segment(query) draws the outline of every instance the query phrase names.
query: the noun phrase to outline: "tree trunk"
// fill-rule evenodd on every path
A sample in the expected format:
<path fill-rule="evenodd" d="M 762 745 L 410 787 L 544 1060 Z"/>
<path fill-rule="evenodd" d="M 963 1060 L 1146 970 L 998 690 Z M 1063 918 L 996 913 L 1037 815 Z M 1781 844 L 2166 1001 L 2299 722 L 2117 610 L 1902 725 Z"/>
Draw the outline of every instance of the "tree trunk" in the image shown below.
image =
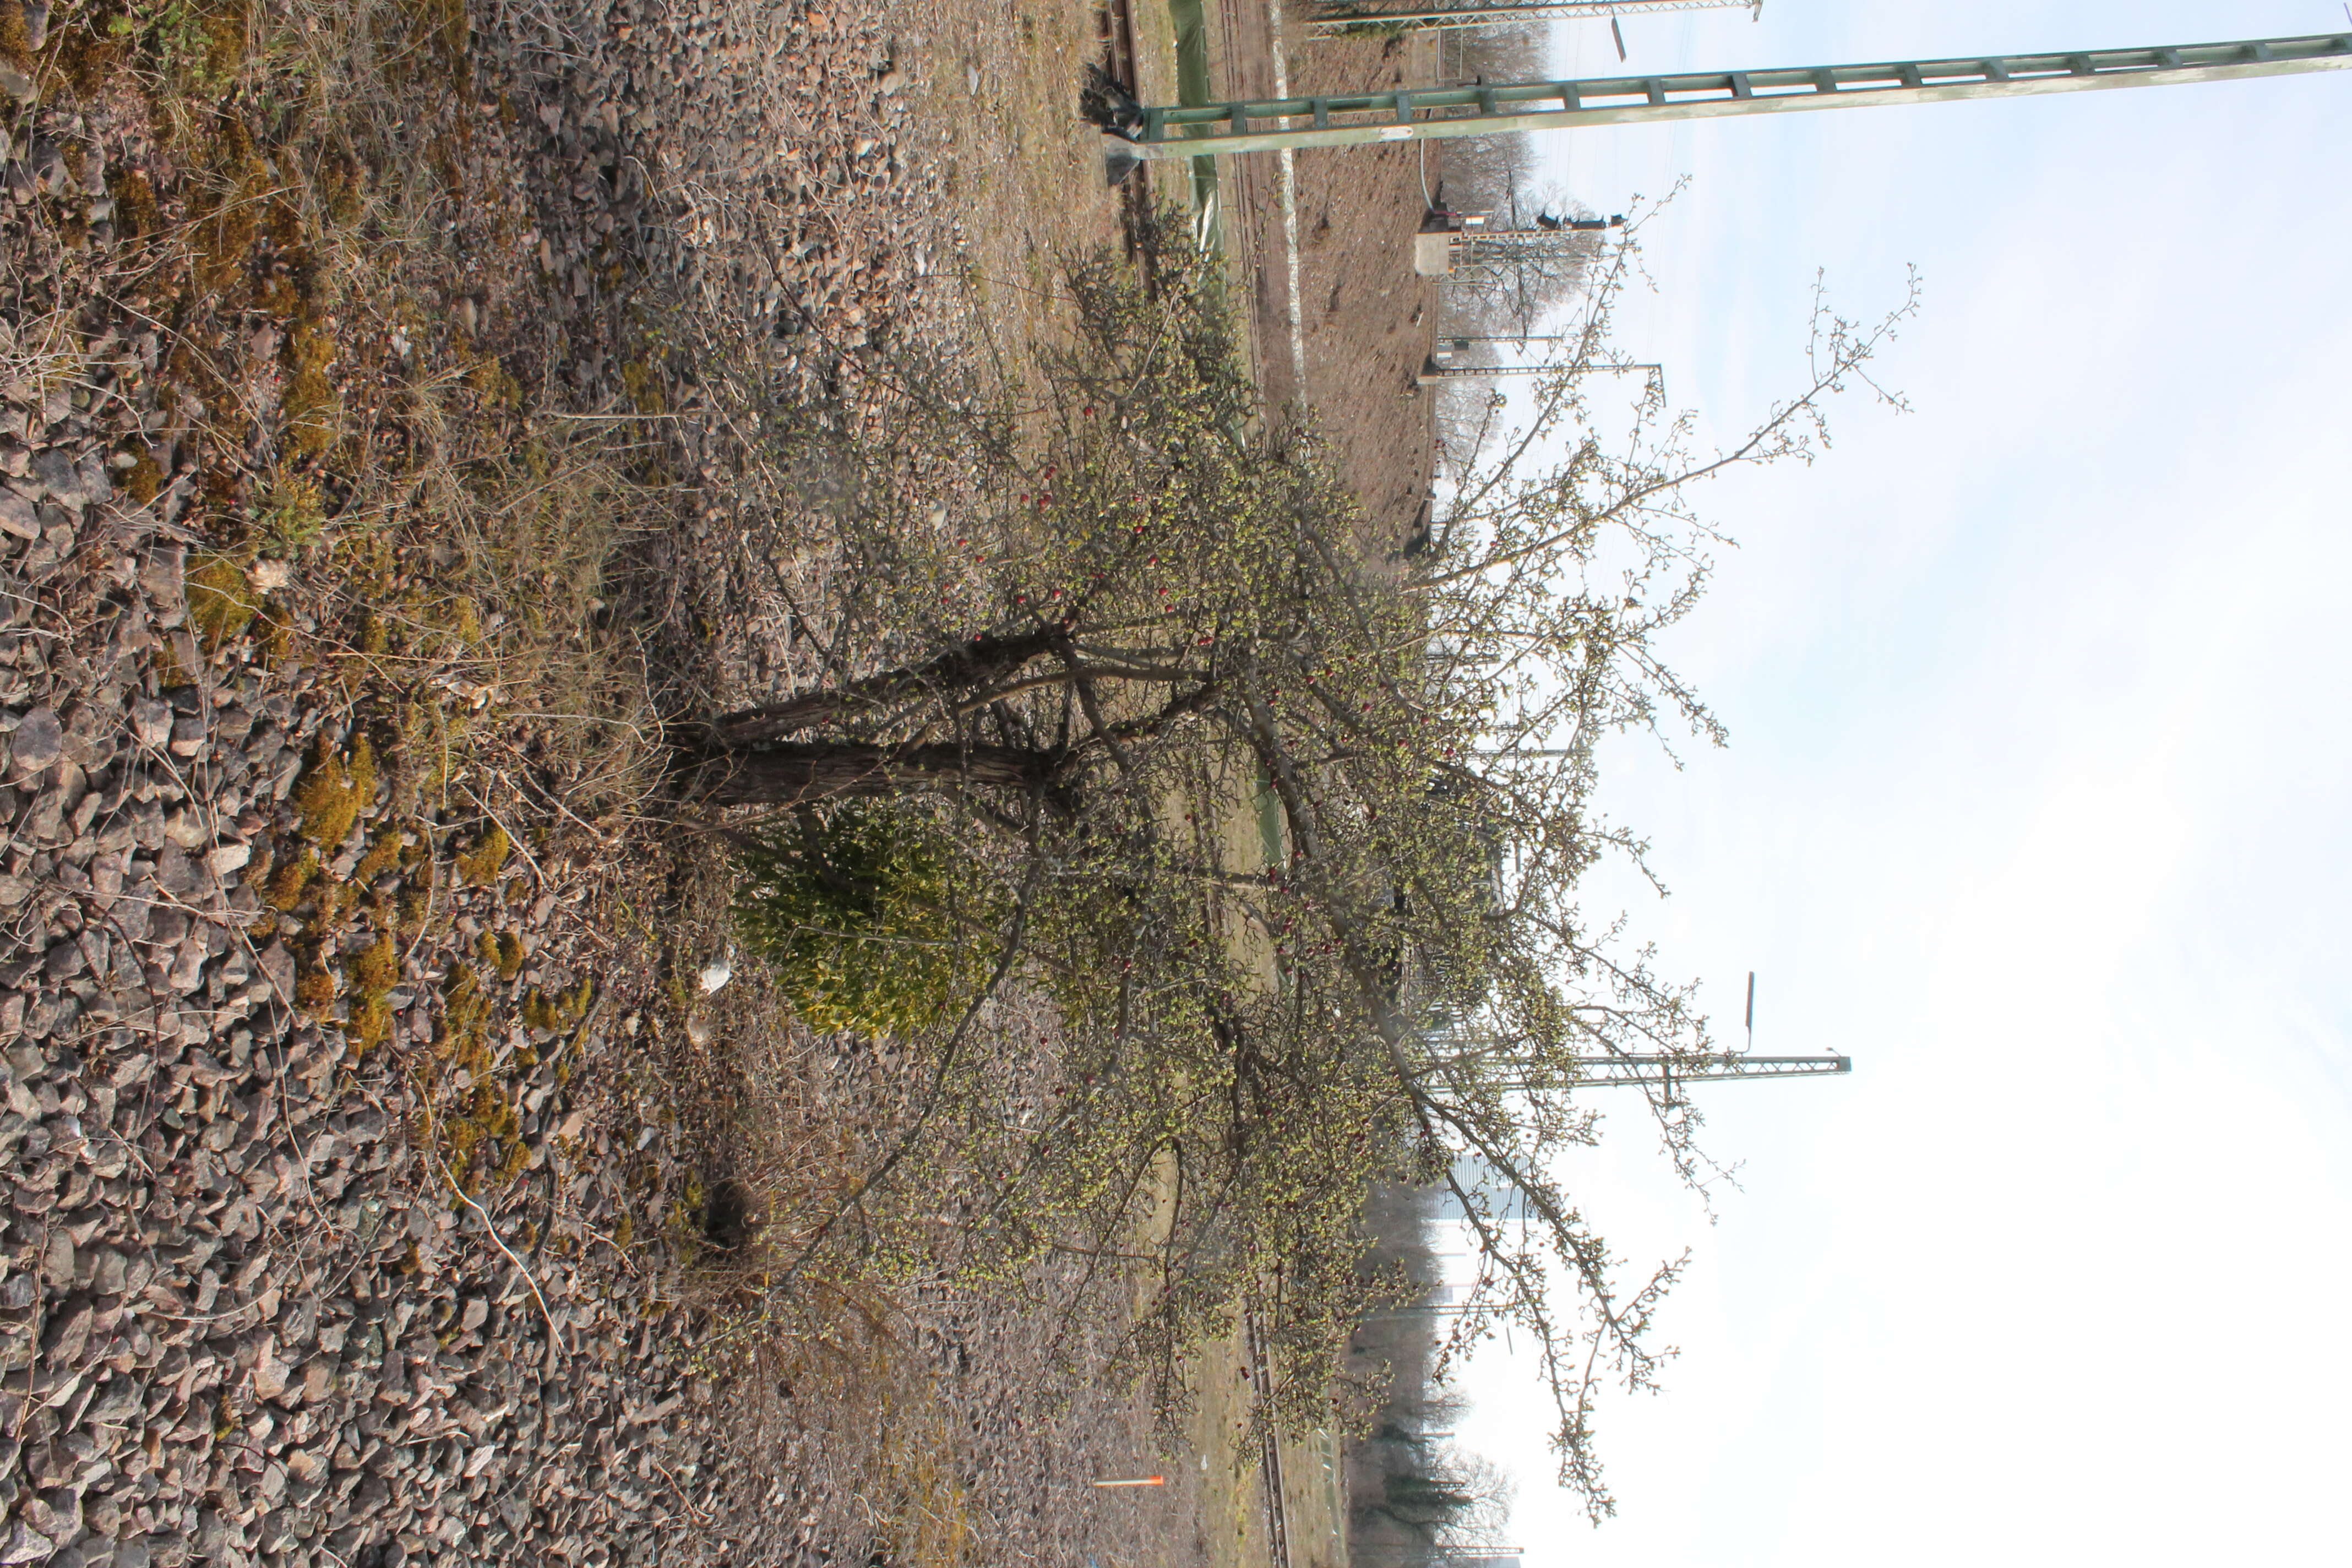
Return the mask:
<path fill-rule="evenodd" d="M 1051 786 L 1059 779 L 1070 757 L 1067 752 L 1002 745 L 929 744 L 898 747 L 842 742 L 780 743 L 751 750 L 712 752 L 702 764 L 702 799 L 718 805 L 806 804 L 829 799 L 890 795 L 951 784 L 1025 791 Z"/>
<path fill-rule="evenodd" d="M 964 693 L 992 686 L 1013 676 L 1033 658 L 1066 642 L 1069 633 L 1059 626 L 1007 637 L 982 638 L 956 647 L 921 664 L 880 672 L 844 686 L 720 716 L 709 722 L 710 738 L 716 745 L 737 748 L 757 744 L 824 723 L 835 723 L 921 693 Z"/>

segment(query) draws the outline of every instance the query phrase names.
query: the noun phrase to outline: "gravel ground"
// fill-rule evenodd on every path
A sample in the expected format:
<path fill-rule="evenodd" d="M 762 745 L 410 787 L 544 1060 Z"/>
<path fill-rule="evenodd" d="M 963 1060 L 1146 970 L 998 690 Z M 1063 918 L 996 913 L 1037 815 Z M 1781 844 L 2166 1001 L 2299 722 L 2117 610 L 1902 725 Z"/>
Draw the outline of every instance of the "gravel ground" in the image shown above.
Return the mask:
<path fill-rule="evenodd" d="M 361 1058 L 349 1006 L 305 1007 L 291 927 L 257 896 L 252 868 L 299 841 L 304 757 L 343 750 L 346 715 L 316 679 L 194 656 L 174 506 L 124 507 L 90 468 L 45 460 L 97 433 L 69 413 L 2 494 L 30 510 L 38 537 L 11 527 L 0 578 L 9 596 L 0 810 L 14 826 L 1 889 L 11 954 L 0 967 L 0 1135 L 13 1175 L 0 1294 L 0 1488 L 10 1510 L 0 1558 L 10 1563 L 470 1561 L 522 1545 L 550 1561 L 647 1560 L 667 1530 L 707 1516 L 713 1491 L 711 1385 L 682 1377 L 680 1342 L 627 1259 L 611 1246 L 630 1153 L 660 1154 L 601 1074 L 564 1074 L 564 1051 L 603 1067 L 634 1026 L 505 1027 L 500 1055 L 546 1053 L 514 1098 L 526 1173 L 498 1196 L 499 1238 L 442 1174 L 447 1144 L 417 1131 L 436 1097 L 416 1070 L 452 1026 L 449 986 L 467 933 L 532 921 L 541 944 L 509 990 L 571 984 L 556 909 L 593 886 L 548 862 L 449 891 L 455 921 L 410 950 L 386 995 L 392 1038 Z M 388 802 L 389 780 L 327 850 L 349 872 Z M 184 683 L 163 684 L 153 651 L 177 647 Z"/>
<path fill-rule="evenodd" d="M 753 975 L 699 1007 L 662 980 L 722 943 L 708 853 L 642 825 L 570 822 L 497 769 L 480 768 L 470 805 L 420 805 L 415 757 L 361 763 L 388 709 L 335 651 L 351 594 L 331 571 L 256 567 L 269 614 L 234 636 L 207 634 L 206 544 L 223 505 L 193 419 L 251 424 L 251 468 L 269 461 L 270 418 L 299 368 L 265 312 L 216 322 L 205 405 L 173 355 L 195 336 L 142 312 L 133 174 L 166 191 L 176 160 L 128 86 L 77 97 L 8 66 L 0 238 L 11 274 L 0 361 L 0 1146 L 12 1181 L 0 1202 L 0 1563 L 765 1563 L 1144 1560 L 1168 1520 L 1084 1481 L 1149 1459 L 1139 1413 L 1084 1377 L 1118 1326 L 924 1288 L 801 1293 L 791 1328 L 740 1356 L 740 1312 L 694 1274 L 705 1193 L 743 1142 L 710 1097 L 763 1098 L 813 1127 L 859 1126 L 834 1145 L 833 1171 L 887 1137 L 893 1064 L 782 1022 Z M 419 154 L 462 142 L 431 295 L 408 310 L 344 310 L 346 396 L 371 363 L 425 372 L 481 342 L 551 416 L 656 416 L 677 508 L 632 546 L 670 700 L 692 704 L 792 683 L 796 647 L 827 625 L 823 497 L 765 462 L 759 420 L 797 405 L 851 433 L 887 422 L 906 364 L 953 360 L 974 327 L 952 263 L 965 240 L 915 114 L 934 16 L 863 5 L 624 1 L 607 10 L 499 4 L 474 13 L 467 89 L 402 131 Z M 342 905 L 288 895 L 281 874 L 309 855 Z M 71 375 L 37 374 L 45 348 L 70 330 Z M 67 19 L 8 4 L 36 35 Z M 956 65 L 974 96 L 989 61 Z"/>

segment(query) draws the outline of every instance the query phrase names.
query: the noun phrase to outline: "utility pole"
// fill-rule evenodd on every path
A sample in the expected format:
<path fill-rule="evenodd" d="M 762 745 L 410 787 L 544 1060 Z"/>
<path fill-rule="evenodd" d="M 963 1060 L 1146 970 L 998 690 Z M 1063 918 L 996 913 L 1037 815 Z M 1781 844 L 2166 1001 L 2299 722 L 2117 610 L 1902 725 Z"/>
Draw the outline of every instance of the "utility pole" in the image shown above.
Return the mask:
<path fill-rule="evenodd" d="M 2214 44 L 1486 85 L 1284 98 L 1192 106 L 1122 104 L 1111 112 L 1109 156 L 1122 169 L 1125 160 L 1362 144 L 1738 115 L 1977 100 L 2295 74 L 2352 68 L 2352 31 L 2333 34 Z"/>
<path fill-rule="evenodd" d="M 1374 7 L 1336 6 L 1309 23 L 1309 37 L 1329 37 L 1368 28 L 1415 31 L 1455 27 L 1476 27 L 1555 20 L 1614 19 L 1621 16 L 1740 7 L 1748 9 L 1752 18 L 1760 15 L 1762 0 L 1532 0 L 1528 3 L 1460 5 L 1389 10 Z"/>

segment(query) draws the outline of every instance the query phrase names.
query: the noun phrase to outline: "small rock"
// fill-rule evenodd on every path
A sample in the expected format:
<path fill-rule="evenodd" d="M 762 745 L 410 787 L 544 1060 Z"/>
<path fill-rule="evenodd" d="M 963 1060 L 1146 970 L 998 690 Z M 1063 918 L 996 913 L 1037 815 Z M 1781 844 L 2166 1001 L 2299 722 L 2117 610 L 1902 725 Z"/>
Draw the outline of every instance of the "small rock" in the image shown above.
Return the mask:
<path fill-rule="evenodd" d="M 44 1339 L 44 1353 L 52 1366 L 68 1366 L 78 1361 L 89 1342 L 94 1312 L 92 1302 L 84 1300 L 56 1314 Z"/>
<path fill-rule="evenodd" d="M 0 487 L 0 530 L 27 541 L 38 539 L 41 531 L 36 509 L 32 502 L 10 489 Z"/>
<path fill-rule="evenodd" d="M 225 876 L 244 867 L 250 860 L 252 850 L 247 844 L 225 844 L 210 851 L 206 862 L 216 876 Z"/>
<path fill-rule="evenodd" d="M 163 745 L 169 738 L 173 720 L 173 710 L 167 703 L 156 700 L 142 699 L 132 704 L 131 720 L 133 733 L 141 743 L 152 746 Z"/>
<path fill-rule="evenodd" d="M 45 1562 L 54 1554 L 54 1542 L 48 1538 L 33 1531 L 26 1523 L 20 1520 L 13 1525 L 4 1543 L 0 1543 L 0 1565 L 16 1565 Z M 10 68 L 0 64 L 0 88 L 5 88 Z"/>
<path fill-rule="evenodd" d="M 77 506 L 87 504 L 91 498 L 85 492 L 83 478 L 68 453 L 61 447 L 51 447 L 34 453 L 29 462 L 28 476 L 37 493 L 65 505 Z"/>
<path fill-rule="evenodd" d="M 61 1487 L 38 1495 L 26 1502 L 23 1509 L 26 1521 L 53 1542 L 69 1541 L 80 1531 L 82 1519 L 81 1497 L 78 1489 L 68 1487 Z"/>
<path fill-rule="evenodd" d="M 201 1088 L 211 1088 L 243 1076 L 240 1069 L 223 1064 L 205 1051 L 191 1052 L 187 1059 L 189 1078 Z"/>
<path fill-rule="evenodd" d="M 47 528 L 42 539 L 26 552 L 24 566 L 26 574 L 39 579 L 72 552 L 77 538 L 75 531 L 69 521 L 58 521 Z M 65 515 L 53 509 L 48 515 L 58 517 Z"/>
<path fill-rule="evenodd" d="M 264 1351 L 255 1363 L 252 1373 L 252 1384 L 256 1396 L 262 1400 L 274 1400 L 286 1392 L 290 1377 L 290 1369 L 278 1360 L 273 1349 Z"/>
<path fill-rule="evenodd" d="M 37 772 L 47 767 L 62 754 L 64 743 L 63 731 L 54 709 L 44 706 L 27 713 L 10 738 L 10 750 L 15 767 L 21 772 Z"/>
<path fill-rule="evenodd" d="M 296 967 L 293 956 L 282 942 L 275 942 L 257 956 L 260 972 L 281 999 L 290 1001 L 293 995 L 296 977 Z"/>
<path fill-rule="evenodd" d="M 154 549 L 140 568 L 140 586 L 163 613 L 157 618 L 166 628 L 177 625 L 184 613 L 184 548 L 176 545 Z"/>
<path fill-rule="evenodd" d="M 61 791 L 52 790 L 43 794 L 17 825 L 17 837 L 29 843 L 42 845 L 57 842 L 67 837 L 62 831 L 65 795 Z"/>

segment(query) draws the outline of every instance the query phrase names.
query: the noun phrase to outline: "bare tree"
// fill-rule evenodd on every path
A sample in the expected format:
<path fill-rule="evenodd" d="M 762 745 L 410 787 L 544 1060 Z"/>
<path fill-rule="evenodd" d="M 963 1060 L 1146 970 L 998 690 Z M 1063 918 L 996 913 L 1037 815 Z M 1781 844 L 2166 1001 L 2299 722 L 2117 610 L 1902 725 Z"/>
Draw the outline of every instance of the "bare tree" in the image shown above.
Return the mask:
<path fill-rule="evenodd" d="M 933 551 L 912 515 L 878 503 L 850 527 L 887 661 L 845 645 L 823 686 L 709 721 L 690 757 L 702 799 L 821 815 L 845 798 L 885 799 L 920 821 L 977 890 L 961 904 L 969 942 L 996 956 L 982 993 L 1022 983 L 1050 994 L 1064 1018 L 1063 1085 L 1049 1100 L 1012 1106 L 960 1047 L 979 997 L 946 1007 L 922 1127 L 981 1194 L 948 1262 L 1010 1279 L 1022 1258 L 1057 1250 L 1141 1270 L 1150 1298 L 1134 1341 L 1138 1365 L 1173 1402 L 1182 1354 L 1242 1296 L 1260 1303 L 1277 1368 L 1269 1420 L 1308 1424 L 1328 1415 L 1330 1372 L 1367 1296 L 1357 1215 L 1376 1180 L 1444 1183 L 1478 1247 L 1477 1278 L 1455 1343 L 1514 1324 L 1556 1397 L 1561 1477 L 1599 1514 L 1611 1507 L 1592 1430 L 1600 1386 L 1655 1384 L 1655 1311 L 1679 1264 L 1626 1274 L 1556 1173 L 1555 1153 L 1599 1134 L 1579 1087 L 1591 1058 L 1630 1052 L 1702 1056 L 1712 1047 L 1690 994 L 1580 905 L 1581 879 L 1602 856 L 1643 850 L 1594 809 L 1594 742 L 1624 729 L 1722 738 L 1712 714 L 1659 657 L 1659 637 L 1697 605 L 1718 533 L 1692 509 L 1697 481 L 1741 465 L 1813 456 L 1826 398 L 1856 379 L 1909 306 L 1868 331 L 1821 311 L 1810 374 L 1739 442 L 1711 451 L 1654 398 L 1605 444 L 1586 389 L 1612 363 L 1608 317 L 1629 258 L 1599 280 L 1571 351 L 1536 388 L 1531 420 L 1468 478 L 1433 550 L 1402 558 L 1396 521 L 1363 517 L 1311 440 L 1257 428 L 1208 270 L 1164 236 L 1155 295 L 1109 261 L 1074 269 L 1085 342 L 1054 363 L 1048 412 L 1003 475 L 1007 504 Z M 1675 1166 L 1704 1183 L 1689 1110 L 1658 1099 L 1649 1106 Z M 1263 792 L 1273 860 L 1235 859 L 1223 822 Z M 1509 1043 L 1509 1069 L 1431 1044 L 1446 1028 Z M 844 1204 L 870 1228 L 872 1181 Z M 965 588 L 973 554 L 992 563 L 977 597 Z"/>

